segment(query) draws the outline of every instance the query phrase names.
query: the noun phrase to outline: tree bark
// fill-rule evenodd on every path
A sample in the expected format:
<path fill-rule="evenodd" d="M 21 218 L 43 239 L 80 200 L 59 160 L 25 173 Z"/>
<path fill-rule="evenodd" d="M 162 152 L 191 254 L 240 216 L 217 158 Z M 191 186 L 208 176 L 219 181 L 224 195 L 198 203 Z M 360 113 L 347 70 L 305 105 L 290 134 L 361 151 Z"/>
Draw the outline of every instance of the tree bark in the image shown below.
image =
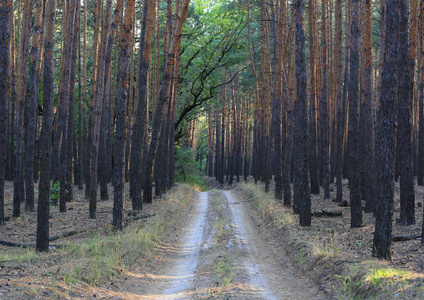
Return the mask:
<path fill-rule="evenodd" d="M 363 27 L 364 36 L 363 53 L 361 94 L 360 117 L 360 136 L 359 143 L 361 160 L 360 162 L 361 198 L 365 200 L 367 212 L 375 211 L 374 192 L 374 136 L 374 125 L 372 113 L 373 112 L 372 101 L 372 13 L 371 0 L 366 0 L 364 9 L 365 11 L 365 17 Z"/>
<path fill-rule="evenodd" d="M 56 4 L 55 0 L 47 0 L 45 10 L 45 30 L 44 49 L 43 96 L 43 110 L 42 127 L 40 139 L 41 147 L 41 162 L 40 175 L 39 192 L 37 216 L 37 226 L 36 247 L 37 251 L 48 251 L 49 241 L 49 209 L 51 166 L 51 153 L 52 131 L 53 106 L 54 96 L 54 41 L 55 23 L 56 17 L 55 13 L 56 9 Z"/>
<path fill-rule="evenodd" d="M 126 110 L 128 83 L 129 55 L 131 48 L 131 42 L 132 30 L 135 7 L 135 0 L 126 0 L 125 15 L 123 22 L 120 52 L 118 87 L 118 95 L 116 109 L 116 124 L 115 147 L 114 174 L 114 195 L 113 218 L 112 224 L 115 229 L 122 229 L 123 216 L 122 212 L 123 208 L 124 169 L 124 149 L 126 137 Z"/>
<path fill-rule="evenodd" d="M 155 10 L 155 0 L 144 0 L 144 6 L 143 19 L 140 40 L 145 42 L 140 44 L 139 55 L 140 59 L 138 72 L 138 103 L 133 130 L 131 138 L 130 175 L 130 181 L 132 193 L 131 196 L 133 210 L 142 210 L 142 197 L 141 193 L 143 188 L 142 157 L 145 141 L 144 137 L 145 131 L 145 126 L 147 117 L 148 101 L 148 95 L 147 90 L 151 51 L 151 46 L 153 22 L 154 21 L 152 15 Z"/>
<path fill-rule="evenodd" d="M 16 132 L 16 157 L 14 177 L 13 217 L 20 217 L 20 202 L 25 201 L 24 176 L 24 168 L 23 164 L 24 154 L 24 124 L 26 95 L 26 84 L 28 67 L 27 65 L 29 50 L 30 27 L 32 11 L 32 0 L 25 0 L 24 4 L 22 24 L 20 40 L 20 49 L 18 63 L 17 97 L 17 109 Z"/>
<path fill-rule="evenodd" d="M 306 82 L 307 78 L 305 52 L 304 14 L 304 0 L 296 0 L 294 3 L 295 14 L 296 50 L 296 62 L 297 98 L 295 103 L 294 146 L 295 162 L 294 177 L 294 200 L 297 204 L 299 209 L 300 221 L 301 226 L 311 226 L 311 203 L 309 181 L 309 176 L 308 129 L 308 115 L 307 110 L 308 108 Z"/>
<path fill-rule="evenodd" d="M 328 39 L 327 16 L 327 0 L 322 0 L 322 41 L 321 45 L 322 49 L 322 75 L 323 77 L 321 93 L 320 106 L 321 123 L 320 127 L 321 151 L 322 153 L 321 158 L 321 167 L 323 171 L 324 199 L 330 199 L 330 182 L 329 159 L 329 121 L 328 88 Z"/>
<path fill-rule="evenodd" d="M 26 200 L 25 211 L 34 211 L 34 176 L 33 178 L 35 148 L 36 132 L 38 106 L 37 108 L 38 100 L 38 94 L 39 80 L 38 76 L 39 72 L 38 68 L 39 52 L 38 48 L 42 32 L 43 31 L 41 27 L 42 23 L 43 1 L 38 0 L 36 4 L 36 10 L 35 21 L 33 31 L 32 43 L 30 53 L 29 93 L 29 103 L 27 117 L 28 117 L 27 126 L 27 131 L 25 157 L 25 176 Z"/>
<path fill-rule="evenodd" d="M 309 127 L 309 133 L 310 141 L 309 146 L 310 164 L 309 168 L 311 185 L 311 194 L 319 194 L 320 192 L 318 170 L 317 140 L 317 114 L 316 110 L 317 96 L 316 94 L 317 90 L 317 50 L 318 46 L 317 33 L 317 24 L 316 0 L 309 0 L 308 14 L 309 18 L 309 35 L 310 67 L 310 90 Z"/>
<path fill-rule="evenodd" d="M 180 54 L 175 52 L 178 47 L 179 38 L 182 32 L 182 28 L 186 17 L 190 0 L 184 0 L 181 10 L 176 12 L 175 23 L 172 32 L 173 34 L 169 46 L 167 55 L 165 59 L 166 64 L 157 105 L 155 115 L 156 116 L 152 127 L 152 136 L 150 145 L 146 156 L 144 178 L 144 187 L 143 191 L 144 201 L 148 203 L 152 201 L 152 169 L 154 160 L 156 156 L 159 140 L 160 131 L 162 124 L 162 119 L 163 109 L 167 100 L 168 90 L 171 82 L 171 78 L 174 62 L 174 57 Z"/>
<path fill-rule="evenodd" d="M 0 40 L 0 109 L 2 112 L 0 115 L 0 190 L 0 225 L 4 225 L 4 189 L 5 177 L 6 151 L 8 146 L 7 139 L 8 117 L 9 113 L 8 104 L 8 100 L 10 83 L 9 78 L 10 41 L 11 32 L 10 23 L 11 11 L 13 11 L 13 0 L 2 0 L 0 3 L 0 33 L 1 31 Z"/>
<path fill-rule="evenodd" d="M 110 16 L 112 1 L 108 0 L 105 13 L 104 13 L 102 25 L 102 36 L 99 50 L 97 78 L 96 85 L 96 93 L 93 105 L 90 111 L 92 123 L 92 138 L 91 142 L 90 167 L 90 196 L 89 215 L 91 219 L 95 219 L 96 217 L 97 198 L 98 178 L 98 152 L 99 146 L 101 113 L 103 104 L 105 67 L 106 51 L 106 46 L 109 28 Z"/>
<path fill-rule="evenodd" d="M 408 4 L 407 0 L 399 0 L 398 8 L 399 22 L 398 31 L 399 44 L 398 54 L 399 52 L 397 73 L 398 77 L 398 109 L 397 116 L 398 122 L 397 127 L 398 161 L 400 176 L 400 224 L 405 226 L 415 224 L 415 213 L 414 208 L 415 204 L 414 183 L 414 176 L 412 156 L 412 115 L 413 83 L 410 81 L 413 80 L 412 60 L 409 56 L 408 37 Z"/>
<path fill-rule="evenodd" d="M 336 73 L 337 83 L 336 87 L 337 91 L 337 98 L 336 133 L 335 154 L 336 158 L 335 159 L 336 163 L 335 167 L 336 181 L 336 202 L 341 203 L 343 198 L 342 181 L 343 155 L 343 135 L 344 127 L 343 122 L 344 118 L 343 105 L 343 80 L 342 76 L 343 72 L 343 59 L 342 38 L 343 34 L 342 23 L 342 0 L 336 0 L 336 22 L 335 26 L 336 30 L 336 39 L 335 48 L 337 64 Z"/>
<path fill-rule="evenodd" d="M 349 142 L 348 153 L 350 173 L 350 194 L 351 216 L 351 227 L 353 228 L 362 226 L 362 208 L 360 191 L 359 162 L 359 128 L 358 124 L 359 118 L 358 112 L 359 100 L 359 48 L 360 29 L 359 26 L 360 4 L 360 0 L 352 0 L 352 11 L 351 34 L 350 67 L 349 100 L 349 111 L 348 144 Z"/>
<path fill-rule="evenodd" d="M 401 0 L 386 0 L 385 21 L 385 49 L 382 70 L 382 81 L 380 97 L 380 107 L 378 116 L 377 147 L 379 155 L 377 157 L 377 200 L 378 198 L 375 230 L 373 241 L 372 255 L 382 259 L 391 260 L 391 255 L 390 251 L 391 245 L 393 207 L 394 187 L 394 170 L 395 148 L 395 127 L 396 109 L 397 89 L 396 70 L 398 54 L 397 43 L 397 35 L 399 28 L 398 19 L 397 6 Z"/>

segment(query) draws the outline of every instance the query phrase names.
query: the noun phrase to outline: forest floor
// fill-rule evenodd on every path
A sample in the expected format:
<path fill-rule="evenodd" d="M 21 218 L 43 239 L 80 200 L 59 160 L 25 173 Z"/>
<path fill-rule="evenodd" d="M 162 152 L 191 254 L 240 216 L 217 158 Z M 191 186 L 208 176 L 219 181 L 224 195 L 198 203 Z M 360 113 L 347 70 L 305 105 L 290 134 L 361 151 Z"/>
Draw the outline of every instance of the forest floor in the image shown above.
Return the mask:
<path fill-rule="evenodd" d="M 372 236 L 374 220 L 371 214 L 364 214 L 364 227 L 350 230 L 350 207 L 343 207 L 318 195 L 312 196 L 312 212 L 342 212 L 342 217 L 314 217 L 312 227 L 302 228 L 297 225 L 297 217 L 274 201 L 271 193 L 265 194 L 261 185 L 239 183 L 232 186 L 220 186 L 211 178 L 205 178 L 211 190 L 201 194 L 184 185 L 179 185 L 164 197 L 144 206 L 141 212 L 131 212 L 130 203 L 126 203 L 127 231 L 122 240 L 116 241 L 121 234 L 113 232 L 110 225 L 112 201 L 99 201 L 97 220 L 88 220 L 88 204 L 82 191 L 74 190 L 74 201 L 68 204 L 67 213 L 59 213 L 52 207 L 50 233 L 53 237 L 76 229 L 83 232 L 50 243 L 69 247 L 53 249 L 47 254 L 37 254 L 31 249 L 0 246 L 0 299 L 308 299 L 358 299 L 367 298 L 422 299 L 424 294 L 424 250 L 419 239 L 393 243 L 392 262 L 381 262 L 371 257 Z M 0 240 L 25 244 L 35 244 L 36 214 L 23 212 L 20 218 L 13 218 L 0 228 Z M 416 209 L 417 225 L 405 227 L 394 224 L 393 236 L 413 236 L 421 233 L 422 209 Z M 6 188 L 6 217 L 11 216 L 13 184 L 8 182 Z M 417 204 L 423 202 L 423 187 L 416 187 Z M 131 245 L 136 236 L 148 234 L 139 244 Z M 398 195 L 395 204 L 395 217 L 399 216 Z M 147 216 L 134 222 L 130 219 L 138 216 Z M 343 197 L 348 200 L 347 186 Z"/>
<path fill-rule="evenodd" d="M 269 194 L 263 192 L 264 184 L 250 184 L 239 183 L 234 191 L 249 202 L 251 210 L 258 210 L 263 212 L 256 222 L 263 222 L 263 226 L 273 233 L 275 238 L 286 244 L 285 249 L 287 255 L 295 266 L 310 276 L 328 298 L 351 299 L 424 299 L 424 248 L 421 244 L 421 233 L 423 218 L 422 204 L 424 200 L 423 195 L 423 187 L 415 186 L 416 206 L 415 210 L 416 224 L 409 226 L 402 226 L 395 224 L 400 212 L 399 186 L 396 182 L 394 205 L 393 237 L 410 237 L 407 241 L 392 242 L 392 261 L 388 262 L 378 260 L 371 256 L 375 220 L 371 213 L 363 213 L 363 224 L 362 228 L 350 228 L 350 207 L 343 207 L 331 200 L 336 198 L 335 186 L 331 185 L 331 199 L 323 199 L 323 189 L 319 195 L 312 195 L 312 212 L 317 214 L 325 212 L 340 214 L 342 216 L 313 216 L 311 227 L 298 227 L 298 217 L 273 199 L 273 185 Z M 346 181 L 343 185 L 343 200 L 349 203 L 349 192 Z"/>

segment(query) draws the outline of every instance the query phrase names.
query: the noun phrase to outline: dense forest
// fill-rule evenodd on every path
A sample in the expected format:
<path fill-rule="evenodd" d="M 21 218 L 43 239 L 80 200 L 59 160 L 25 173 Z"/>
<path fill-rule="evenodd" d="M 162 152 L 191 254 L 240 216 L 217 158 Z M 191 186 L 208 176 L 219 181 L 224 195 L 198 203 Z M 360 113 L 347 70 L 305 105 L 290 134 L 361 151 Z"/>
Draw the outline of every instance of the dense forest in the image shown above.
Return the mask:
<path fill-rule="evenodd" d="M 143 203 L 151 203 L 174 186 L 175 181 L 190 175 L 189 165 L 181 161 L 188 157 L 195 159 L 203 171 L 222 185 L 250 179 L 265 183 L 265 190 L 298 214 L 300 226 L 311 226 L 311 195 L 323 193 L 324 198 L 350 207 L 350 227 L 362 227 L 364 212 L 373 214 L 375 221 L 372 255 L 390 261 L 391 251 L 395 182 L 400 183 L 400 215 L 396 223 L 406 227 L 422 220 L 416 218 L 415 185 L 424 185 L 424 30 L 424 1 L 408 0 L 308 0 L 212 0 L 141 0 L 81 0 L 0 0 L 0 226 L 26 212 L 37 211 L 36 249 L 43 252 L 49 250 L 49 209 L 54 206 L 64 213 L 73 198 L 73 185 L 84 191 L 89 205 L 86 218 L 96 219 L 98 201 L 113 199 L 113 227 L 118 230 L 123 228 L 123 204 L 129 200 L 134 211 L 143 210 Z M 13 215 L 5 217 L 4 182 L 13 182 Z M 343 200 L 343 183 L 348 180 L 349 201 Z M 336 198 L 330 199 L 332 186 L 336 187 Z M 124 191 L 125 183 L 129 184 L 129 196 Z"/>

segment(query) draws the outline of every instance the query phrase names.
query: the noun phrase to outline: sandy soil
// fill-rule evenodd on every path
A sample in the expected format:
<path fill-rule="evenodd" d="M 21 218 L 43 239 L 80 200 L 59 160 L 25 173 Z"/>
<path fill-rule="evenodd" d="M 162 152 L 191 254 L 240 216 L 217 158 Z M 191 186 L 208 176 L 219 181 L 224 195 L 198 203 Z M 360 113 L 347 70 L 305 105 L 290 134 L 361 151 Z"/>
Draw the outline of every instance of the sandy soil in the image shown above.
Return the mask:
<path fill-rule="evenodd" d="M 201 192 L 197 201 L 188 215 L 185 225 L 177 242 L 162 249 L 162 265 L 150 274 L 140 274 L 127 281 L 125 289 L 128 293 L 126 298 L 131 299 L 278 299 L 322 299 L 323 297 L 313 285 L 303 278 L 299 277 L 293 270 L 284 254 L 267 235 L 262 233 L 260 228 L 249 215 L 244 201 L 231 191 Z M 231 272 L 231 280 L 225 284 L 220 283 L 214 270 L 214 264 L 219 259 L 229 261 Z M 212 199 L 212 193 L 219 193 L 222 217 L 225 221 L 225 236 L 218 238 L 214 225 L 218 218 Z"/>

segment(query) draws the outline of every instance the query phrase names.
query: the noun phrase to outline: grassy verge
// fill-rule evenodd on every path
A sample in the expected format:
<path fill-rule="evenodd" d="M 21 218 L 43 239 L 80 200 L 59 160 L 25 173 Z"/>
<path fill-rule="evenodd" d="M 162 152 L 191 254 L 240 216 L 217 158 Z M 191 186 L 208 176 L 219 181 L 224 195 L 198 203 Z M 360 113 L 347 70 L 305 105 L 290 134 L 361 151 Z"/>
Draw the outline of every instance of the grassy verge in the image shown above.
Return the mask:
<path fill-rule="evenodd" d="M 309 274 L 315 282 L 322 286 L 326 286 L 326 291 L 330 297 L 338 299 L 388 299 L 393 298 L 424 299 L 424 275 L 396 268 L 389 264 L 371 259 L 364 261 L 355 260 L 350 262 L 339 248 L 332 229 L 320 230 L 314 227 L 302 228 L 297 225 L 297 216 L 275 200 L 272 193 L 265 193 L 262 186 L 251 184 L 240 184 L 237 188 L 270 225 L 281 235 L 286 244 L 286 251 L 288 255 L 301 269 Z"/>
<path fill-rule="evenodd" d="M 63 269 L 63 275 L 66 281 L 72 282 L 81 280 L 87 283 L 98 285 L 127 270 L 132 266 L 139 264 L 151 258 L 153 249 L 165 236 L 170 228 L 176 224 L 181 218 L 188 201 L 193 198 L 194 192 L 188 185 L 178 185 L 175 189 L 171 190 L 163 199 L 155 201 L 161 202 L 155 216 L 142 223 L 131 224 L 121 232 L 117 233 L 110 231 L 108 235 L 98 234 L 89 239 L 77 244 L 73 245 L 71 249 L 64 252 L 63 255 L 67 264 Z"/>
<path fill-rule="evenodd" d="M 19 290 L 25 296 L 45 293 L 50 297 L 59 294 L 66 298 L 68 288 L 76 285 L 93 286 L 103 286 L 135 266 L 148 266 L 155 258 L 153 250 L 158 244 L 166 238 L 167 233 L 183 219 L 186 209 L 190 202 L 196 195 L 196 191 L 188 185 L 179 184 L 160 199 L 155 200 L 154 207 L 155 216 L 131 223 L 122 232 L 115 232 L 109 224 L 87 238 L 63 241 L 68 247 L 51 251 L 46 254 L 41 254 L 32 249 L 8 249 L 0 254 L 0 262 L 17 263 L 27 270 L 33 269 L 27 276 L 40 280 L 39 291 L 35 291 L 34 285 L 22 286 Z M 26 299 L 29 297 L 19 296 L 19 298 Z"/>

